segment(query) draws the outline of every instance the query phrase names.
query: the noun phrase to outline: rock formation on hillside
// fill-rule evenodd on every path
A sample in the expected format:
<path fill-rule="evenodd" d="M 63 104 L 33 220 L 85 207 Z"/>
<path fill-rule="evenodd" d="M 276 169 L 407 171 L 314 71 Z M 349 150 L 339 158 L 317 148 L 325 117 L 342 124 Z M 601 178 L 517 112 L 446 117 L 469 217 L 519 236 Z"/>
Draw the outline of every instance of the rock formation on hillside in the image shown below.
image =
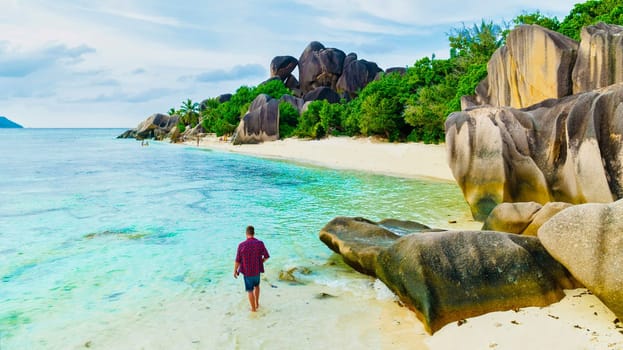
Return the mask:
<path fill-rule="evenodd" d="M 544 306 L 560 300 L 564 295 L 563 289 L 575 287 L 575 282 L 563 266 L 550 257 L 537 238 L 487 231 L 451 231 L 441 232 L 430 229 L 402 236 L 384 228 L 382 223 L 378 224 L 364 219 L 338 217 L 327 224 L 320 232 L 320 239 L 333 250 L 343 256 L 345 262 L 360 272 L 379 278 L 422 320 L 428 332 L 433 333 L 448 323 L 494 311 L 507 310 L 530 306 Z M 409 232 L 417 231 L 407 225 L 403 230 Z M 403 226 L 394 222 L 394 226 Z"/>
<path fill-rule="evenodd" d="M 481 107 L 451 114 L 446 121 L 446 147 L 448 151 L 448 160 L 454 176 L 471 208 L 475 219 L 483 220 L 497 204 L 504 202 L 527 202 L 532 201 L 543 204 L 552 201 L 574 203 L 597 202 L 610 202 L 623 196 L 623 152 L 621 141 L 623 130 L 620 105 L 623 100 L 623 83 L 601 89 L 556 100 L 547 100 L 539 104 L 520 110 L 507 107 Z"/>
<path fill-rule="evenodd" d="M 582 283 L 611 309 L 619 318 L 623 318 L 623 276 L 621 272 L 623 268 L 623 201 L 619 201 L 609 204 L 585 204 L 572 207 L 563 211 L 544 224 L 538 231 L 538 236 L 547 250 L 556 260 L 560 262 Z"/>
<path fill-rule="evenodd" d="M 276 56 L 271 63 L 271 76 L 277 76 L 283 80 L 286 86 L 298 93 L 300 88 L 300 97 L 320 88 L 327 88 L 331 90 L 338 96 L 353 97 L 370 82 L 377 78 L 379 73 L 383 71 L 376 63 L 358 59 L 355 53 L 346 54 L 341 50 L 334 48 L 327 48 L 321 43 L 313 41 L 303 51 L 298 60 L 290 56 Z M 299 72 L 299 78 L 297 81 L 291 74 L 297 61 Z M 281 74 L 276 73 L 280 67 L 285 65 L 288 69 L 283 70 Z M 392 70 L 401 73 L 405 70 L 399 67 Z"/>
<path fill-rule="evenodd" d="M 494 106 L 508 106 L 518 108 L 526 107 L 550 98 L 557 98 L 569 95 L 572 91 L 571 74 L 576 57 L 578 43 L 561 34 L 536 25 L 521 25 L 509 33 L 506 45 L 498 49 L 493 55 L 487 65 L 488 77 L 476 88 L 477 102 Z"/>
<path fill-rule="evenodd" d="M 326 48 L 321 43 L 314 41 L 307 46 L 299 58 L 299 81 L 303 94 L 320 87 L 328 87 L 335 91 L 337 82 L 342 72 L 344 61 L 346 56 L 344 52 L 338 49 L 332 48 Z"/>

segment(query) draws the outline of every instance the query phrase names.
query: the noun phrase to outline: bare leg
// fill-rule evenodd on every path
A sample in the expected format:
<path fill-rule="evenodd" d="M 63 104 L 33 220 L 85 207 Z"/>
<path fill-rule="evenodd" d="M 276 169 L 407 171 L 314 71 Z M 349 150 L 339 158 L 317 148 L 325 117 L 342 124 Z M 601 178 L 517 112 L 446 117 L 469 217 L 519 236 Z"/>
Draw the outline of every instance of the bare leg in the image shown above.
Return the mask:
<path fill-rule="evenodd" d="M 254 291 L 250 291 L 252 292 L 248 292 L 248 298 L 251 306 L 251 310 L 252 312 L 256 312 L 257 308 L 256 301 L 254 293 Z"/>
<path fill-rule="evenodd" d="M 256 308 L 259 308 L 259 301 L 260 291 L 260 287 L 259 285 L 253 288 L 255 289 L 253 291 L 255 303 Z"/>

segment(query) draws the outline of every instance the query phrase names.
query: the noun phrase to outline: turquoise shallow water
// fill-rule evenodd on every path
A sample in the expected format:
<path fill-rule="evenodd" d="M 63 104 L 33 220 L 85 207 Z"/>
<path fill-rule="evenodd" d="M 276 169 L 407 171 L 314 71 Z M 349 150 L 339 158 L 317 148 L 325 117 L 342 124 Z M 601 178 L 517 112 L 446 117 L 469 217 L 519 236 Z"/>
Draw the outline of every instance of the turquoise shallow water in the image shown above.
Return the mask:
<path fill-rule="evenodd" d="M 46 335 L 51 331 L 71 333 L 72 324 L 95 322 L 103 315 L 114 316 L 152 308 L 156 304 L 202 290 L 216 288 L 225 279 L 230 279 L 235 247 L 243 239 L 245 225 L 254 224 L 259 237 L 265 241 L 272 256 L 271 264 L 275 266 L 322 265 L 333 253 L 318 240 L 318 230 L 335 216 L 361 216 L 376 220 L 390 217 L 413 220 L 434 226 L 447 226 L 448 220 L 467 217 L 468 209 L 458 188 L 453 184 L 305 167 L 284 162 L 158 143 L 143 148 L 137 141 L 114 139 L 122 130 L 71 130 L 21 129 L 0 131 L 0 349 L 22 348 L 24 344 L 46 348 Z"/>

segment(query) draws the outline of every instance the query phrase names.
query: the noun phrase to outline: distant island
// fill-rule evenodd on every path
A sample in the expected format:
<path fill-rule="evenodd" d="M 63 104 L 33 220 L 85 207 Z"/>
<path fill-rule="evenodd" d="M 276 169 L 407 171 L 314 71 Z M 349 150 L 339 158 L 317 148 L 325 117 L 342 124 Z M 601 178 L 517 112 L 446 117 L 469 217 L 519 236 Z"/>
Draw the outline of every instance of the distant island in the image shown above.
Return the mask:
<path fill-rule="evenodd" d="M 22 128 L 24 127 L 14 122 L 3 116 L 0 116 L 0 128 Z"/>

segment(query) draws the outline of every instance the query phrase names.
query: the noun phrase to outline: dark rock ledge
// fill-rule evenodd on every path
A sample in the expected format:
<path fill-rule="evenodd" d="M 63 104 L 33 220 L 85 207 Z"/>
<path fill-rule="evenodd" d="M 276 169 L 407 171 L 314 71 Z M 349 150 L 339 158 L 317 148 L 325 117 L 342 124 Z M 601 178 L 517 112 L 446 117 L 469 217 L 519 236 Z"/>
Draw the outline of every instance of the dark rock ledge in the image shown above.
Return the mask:
<path fill-rule="evenodd" d="M 336 217 L 320 231 L 320 239 L 330 248 L 342 256 L 345 262 L 358 271 L 380 279 L 396 294 L 405 305 L 414 311 L 429 333 L 433 333 L 449 323 L 495 311 L 508 310 L 531 306 L 545 306 L 563 299 L 565 289 L 577 287 L 577 283 L 563 266 L 552 258 L 543 247 L 538 238 L 490 231 L 443 231 L 396 220 L 377 223 L 361 218 Z M 382 226 L 411 234 L 400 235 Z"/>

